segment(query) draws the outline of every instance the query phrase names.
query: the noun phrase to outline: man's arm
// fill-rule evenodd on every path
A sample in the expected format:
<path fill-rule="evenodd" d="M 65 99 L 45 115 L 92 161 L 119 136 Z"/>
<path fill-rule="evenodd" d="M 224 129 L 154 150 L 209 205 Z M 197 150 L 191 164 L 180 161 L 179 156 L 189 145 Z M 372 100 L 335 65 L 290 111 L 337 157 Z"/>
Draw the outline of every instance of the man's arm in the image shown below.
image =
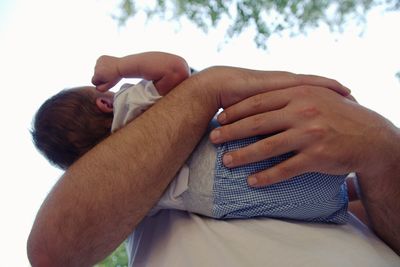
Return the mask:
<path fill-rule="evenodd" d="M 320 77 L 301 76 L 285 72 L 265 72 L 223 67 L 214 67 L 199 73 L 186 80 L 139 117 L 95 147 L 69 168 L 50 192 L 39 211 L 28 240 L 28 256 L 33 266 L 90 266 L 105 257 L 127 237 L 160 197 L 170 181 L 192 151 L 204 132 L 210 120 L 220 106 L 231 104 L 256 93 L 309 83 L 322 84 L 340 91 L 340 86 L 337 82 Z"/>
<path fill-rule="evenodd" d="M 400 256 L 400 163 L 400 129 L 396 131 L 390 124 L 388 129 L 376 133 L 376 146 L 377 150 L 370 155 L 369 166 L 368 163 L 357 173 L 359 184 L 361 189 L 362 201 L 365 207 L 367 214 L 369 223 L 373 230 Z"/>
<path fill-rule="evenodd" d="M 188 78 L 190 74 L 190 69 L 187 63 L 182 57 L 172 54 L 161 52 L 145 52 L 143 53 L 135 54 L 119 58 L 111 56 L 102 56 L 97 60 L 95 68 L 95 73 L 92 80 L 93 84 L 96 85 L 98 90 L 103 91 L 107 91 L 120 81 L 121 78 L 140 78 L 153 81 L 154 84 L 160 95 L 166 95 L 171 90 L 184 80 Z"/>
<path fill-rule="evenodd" d="M 28 241 L 28 254 L 33 266 L 91 266 L 106 256 L 127 237 L 160 197 L 170 181 L 200 139 L 217 108 L 216 99 L 205 95 L 203 86 L 194 78 L 178 87 L 135 120 L 108 138 L 86 154 L 68 169 L 51 191 L 39 211 Z"/>

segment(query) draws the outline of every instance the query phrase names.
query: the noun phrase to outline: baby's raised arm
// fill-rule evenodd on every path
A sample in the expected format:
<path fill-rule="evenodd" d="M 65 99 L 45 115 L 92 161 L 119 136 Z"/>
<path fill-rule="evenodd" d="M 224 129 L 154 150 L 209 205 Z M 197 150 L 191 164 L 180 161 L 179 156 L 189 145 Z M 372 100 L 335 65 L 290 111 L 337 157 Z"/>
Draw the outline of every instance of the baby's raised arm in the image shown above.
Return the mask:
<path fill-rule="evenodd" d="M 102 56 L 97 60 L 94 74 L 92 78 L 92 83 L 96 86 L 98 90 L 103 92 L 109 90 L 123 78 L 140 78 L 153 81 L 154 84 L 160 95 L 165 95 L 172 89 L 184 80 L 189 77 L 190 70 L 186 61 L 180 56 L 162 52 L 147 52 L 143 53 L 135 54 L 119 58 L 111 56 Z"/>

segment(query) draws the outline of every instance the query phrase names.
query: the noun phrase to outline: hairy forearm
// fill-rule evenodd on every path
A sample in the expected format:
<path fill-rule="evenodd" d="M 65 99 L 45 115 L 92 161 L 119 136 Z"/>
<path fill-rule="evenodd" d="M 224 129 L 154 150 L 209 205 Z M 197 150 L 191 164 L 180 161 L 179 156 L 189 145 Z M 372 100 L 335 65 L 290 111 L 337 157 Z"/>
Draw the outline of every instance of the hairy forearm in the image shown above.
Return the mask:
<path fill-rule="evenodd" d="M 367 212 L 369 222 L 373 229 L 396 253 L 400 255 L 400 163 L 400 130 L 393 126 L 389 125 L 385 131 L 378 134 L 383 134 L 380 139 L 382 143 L 379 151 L 372 151 L 376 156 L 376 160 L 370 164 L 371 168 L 363 172 L 358 173 L 359 181 L 362 193 L 362 200 Z"/>
<path fill-rule="evenodd" d="M 217 108 L 215 98 L 204 93 L 204 86 L 195 77 L 184 83 L 131 123 L 101 143 L 75 163 L 59 180 L 43 204 L 38 214 L 28 241 L 28 253 L 33 266 L 89 266 L 102 259 L 123 241 L 153 206 L 200 139 Z"/>

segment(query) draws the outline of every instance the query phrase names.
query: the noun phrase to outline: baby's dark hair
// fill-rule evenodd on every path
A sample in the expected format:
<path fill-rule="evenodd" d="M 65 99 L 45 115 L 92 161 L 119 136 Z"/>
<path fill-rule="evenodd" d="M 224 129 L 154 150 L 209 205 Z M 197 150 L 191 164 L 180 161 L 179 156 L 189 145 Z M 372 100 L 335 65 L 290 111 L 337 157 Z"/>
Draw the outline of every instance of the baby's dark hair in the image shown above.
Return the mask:
<path fill-rule="evenodd" d="M 82 88 L 63 90 L 44 102 L 35 115 L 31 132 L 35 146 L 51 163 L 62 169 L 66 169 L 97 144 L 110 135 L 113 114 L 100 111 L 96 105 L 96 100 L 95 95 Z"/>

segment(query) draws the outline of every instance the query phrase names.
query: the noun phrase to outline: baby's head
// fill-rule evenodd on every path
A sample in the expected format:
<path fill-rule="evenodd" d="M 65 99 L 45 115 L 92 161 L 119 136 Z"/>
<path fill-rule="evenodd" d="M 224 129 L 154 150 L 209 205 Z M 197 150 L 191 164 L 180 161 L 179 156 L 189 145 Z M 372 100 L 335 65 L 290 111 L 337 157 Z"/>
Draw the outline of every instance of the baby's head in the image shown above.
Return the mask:
<path fill-rule="evenodd" d="M 80 87 L 62 91 L 45 101 L 35 115 L 31 132 L 35 146 L 50 162 L 62 169 L 66 169 L 79 158 L 97 144 L 110 135 L 113 116 L 113 93 L 109 92 L 103 93 L 96 91 L 94 87 Z"/>

